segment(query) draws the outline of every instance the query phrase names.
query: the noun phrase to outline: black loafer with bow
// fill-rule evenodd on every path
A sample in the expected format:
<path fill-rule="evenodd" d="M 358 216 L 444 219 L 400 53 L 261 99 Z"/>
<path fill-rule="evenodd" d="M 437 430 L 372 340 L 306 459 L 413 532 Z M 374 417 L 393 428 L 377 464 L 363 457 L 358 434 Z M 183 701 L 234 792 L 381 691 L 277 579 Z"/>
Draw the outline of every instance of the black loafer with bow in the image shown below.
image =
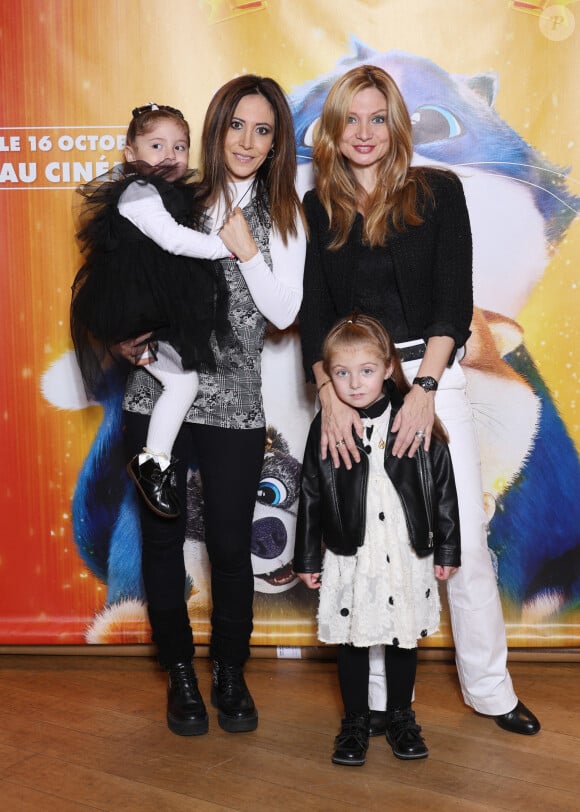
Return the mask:
<path fill-rule="evenodd" d="M 135 483 L 141 495 L 150 509 L 158 515 L 165 518 L 177 518 L 180 514 L 179 501 L 172 483 L 172 477 L 175 461 L 163 471 L 159 465 L 152 457 L 139 465 L 139 456 L 137 455 L 127 464 L 127 471 Z"/>

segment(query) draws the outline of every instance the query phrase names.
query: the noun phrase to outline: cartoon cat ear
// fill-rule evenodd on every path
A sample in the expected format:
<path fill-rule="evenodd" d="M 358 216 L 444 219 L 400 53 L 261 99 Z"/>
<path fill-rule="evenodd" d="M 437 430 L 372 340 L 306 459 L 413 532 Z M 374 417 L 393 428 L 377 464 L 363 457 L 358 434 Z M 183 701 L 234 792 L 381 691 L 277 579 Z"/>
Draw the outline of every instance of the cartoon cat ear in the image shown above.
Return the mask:
<path fill-rule="evenodd" d="M 523 341 L 524 332 L 522 327 L 515 321 L 500 314 L 484 311 L 487 322 L 500 356 L 504 357 L 508 354 L 516 349 Z"/>
<path fill-rule="evenodd" d="M 355 53 L 355 59 L 362 61 L 370 60 L 373 57 L 377 55 L 377 51 L 373 49 L 365 44 L 355 36 L 351 35 L 349 39 Z"/>
<path fill-rule="evenodd" d="M 472 77 L 466 77 L 467 86 L 485 101 L 489 107 L 493 107 L 498 91 L 498 74 L 489 72 L 476 75 Z"/>

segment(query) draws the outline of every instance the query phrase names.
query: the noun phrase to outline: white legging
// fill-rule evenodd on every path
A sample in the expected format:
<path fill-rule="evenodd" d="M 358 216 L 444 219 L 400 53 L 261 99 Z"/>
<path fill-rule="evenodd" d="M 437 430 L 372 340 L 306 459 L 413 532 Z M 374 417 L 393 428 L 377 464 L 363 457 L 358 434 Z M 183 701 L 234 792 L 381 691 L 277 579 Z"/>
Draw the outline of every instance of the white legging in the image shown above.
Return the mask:
<path fill-rule="evenodd" d="M 467 396 L 465 375 L 459 364 L 455 362 L 441 377 L 435 400 L 436 412 L 447 430 L 458 495 L 461 532 L 461 568 L 447 581 L 447 595 L 455 647 L 458 674 L 465 702 L 480 713 L 498 715 L 511 711 L 518 702 L 507 667 L 507 647 L 504 621 L 497 583 L 487 543 L 487 520 L 483 504 L 480 457 L 471 405 Z M 382 647 L 374 647 L 370 654 L 369 705 L 373 710 L 384 710 L 386 706 L 386 687 Z M 403 363 L 405 376 L 411 381 L 417 374 L 421 360 Z"/>
<path fill-rule="evenodd" d="M 149 453 L 170 458 L 175 440 L 185 417 L 197 394 L 200 379 L 196 371 L 184 371 L 178 352 L 166 342 L 158 342 L 157 359 L 144 368 L 163 385 L 163 390 L 155 404 L 151 415 L 147 435 L 146 448 Z"/>

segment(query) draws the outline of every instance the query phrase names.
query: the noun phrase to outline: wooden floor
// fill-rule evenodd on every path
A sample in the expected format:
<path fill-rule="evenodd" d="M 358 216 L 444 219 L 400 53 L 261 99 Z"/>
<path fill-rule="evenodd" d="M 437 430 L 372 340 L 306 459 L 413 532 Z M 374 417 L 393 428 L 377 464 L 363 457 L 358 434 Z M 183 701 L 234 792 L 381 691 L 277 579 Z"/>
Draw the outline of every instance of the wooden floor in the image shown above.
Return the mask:
<path fill-rule="evenodd" d="M 151 659 L 140 657 L 0 655 L 0 807 L 3 812 L 97 810 L 156 812 L 191 810 L 318 810 L 388 810 L 393 811 L 470 810 L 531 810 L 577 812 L 580 808 L 580 662 L 517 662 L 509 666 L 520 696 L 540 715 L 544 729 L 534 738 L 505 733 L 490 720 L 470 712 L 459 696 L 454 666 L 449 662 L 420 661 L 415 709 L 431 752 L 428 759 L 417 763 L 395 760 L 384 738 L 372 739 L 366 766 L 359 768 L 340 767 L 330 763 L 331 746 L 339 724 L 340 704 L 333 661 L 251 659 L 246 675 L 260 711 L 260 725 L 254 733 L 227 734 L 218 727 L 213 709 L 210 713 L 210 733 L 200 737 L 177 737 L 165 725 L 165 678 Z M 196 660 L 203 696 L 209 697 L 209 662 L 205 659 Z"/>

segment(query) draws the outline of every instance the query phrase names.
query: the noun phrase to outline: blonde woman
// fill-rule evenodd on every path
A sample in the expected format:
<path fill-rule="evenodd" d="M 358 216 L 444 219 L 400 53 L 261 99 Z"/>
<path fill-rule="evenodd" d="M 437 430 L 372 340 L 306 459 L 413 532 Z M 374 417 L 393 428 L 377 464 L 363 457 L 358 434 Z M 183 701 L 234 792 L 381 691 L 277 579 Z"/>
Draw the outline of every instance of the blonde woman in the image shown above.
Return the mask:
<path fill-rule="evenodd" d="M 395 339 L 410 388 L 392 426 L 397 435 L 392 454 L 413 456 L 422 443 L 428 452 L 436 413 L 448 432 L 458 491 L 463 566 L 448 581 L 447 589 L 459 677 L 465 702 L 478 712 L 493 717 L 499 726 L 511 732 L 532 735 L 541 728 L 537 718 L 517 699 L 507 668 L 507 648 L 501 603 L 486 540 L 486 517 L 483 506 L 479 451 L 463 373 L 457 359 L 470 334 L 472 311 L 472 238 L 462 184 L 453 173 L 439 169 L 412 166 L 412 125 L 402 96 L 392 77 L 378 67 L 367 65 L 352 69 L 335 82 L 324 104 L 313 151 L 316 187 L 305 195 L 304 206 L 310 232 L 305 269 L 303 302 L 300 316 L 304 364 L 308 380 L 316 381 L 322 409 L 321 453 L 331 457 L 335 466 L 353 467 L 361 458 L 351 431 L 362 437 L 362 423 L 356 411 L 339 400 L 320 361 L 324 336 L 337 319 L 358 310 L 377 319 Z M 383 669 L 379 675 L 371 675 L 371 734 L 384 733 L 388 707 Z M 382 659 L 373 648 L 370 662 Z"/>

